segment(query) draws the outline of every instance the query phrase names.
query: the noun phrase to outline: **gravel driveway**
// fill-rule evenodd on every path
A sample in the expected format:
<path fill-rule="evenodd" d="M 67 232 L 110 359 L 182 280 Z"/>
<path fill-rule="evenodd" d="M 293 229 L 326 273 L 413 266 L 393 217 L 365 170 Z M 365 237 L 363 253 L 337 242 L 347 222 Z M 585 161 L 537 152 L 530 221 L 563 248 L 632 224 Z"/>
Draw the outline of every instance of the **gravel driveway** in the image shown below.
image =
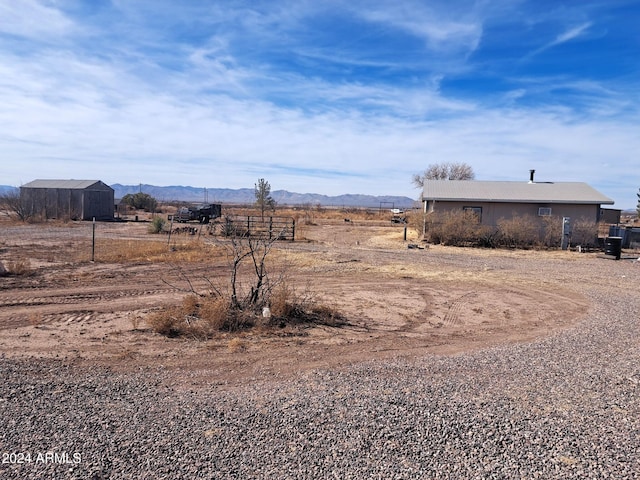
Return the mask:
<path fill-rule="evenodd" d="M 148 368 L 132 373 L 120 373 L 104 368 L 81 368 L 55 361 L 0 359 L 3 382 L 0 387 L 0 478 L 26 479 L 258 478 L 262 479 L 309 478 L 366 479 L 458 478 L 463 479 L 640 479 L 640 264 L 586 256 L 574 261 L 537 257 L 531 259 L 501 257 L 494 259 L 504 267 L 570 286 L 594 302 L 586 317 L 574 327 L 535 342 L 496 348 L 452 356 L 429 356 L 362 363 L 346 368 L 313 371 L 282 381 L 256 379 L 249 384 L 224 388 L 213 385 L 190 390 L 187 382 L 176 383 L 163 368 Z M 460 261 L 454 254 L 437 260 L 444 263 Z"/>

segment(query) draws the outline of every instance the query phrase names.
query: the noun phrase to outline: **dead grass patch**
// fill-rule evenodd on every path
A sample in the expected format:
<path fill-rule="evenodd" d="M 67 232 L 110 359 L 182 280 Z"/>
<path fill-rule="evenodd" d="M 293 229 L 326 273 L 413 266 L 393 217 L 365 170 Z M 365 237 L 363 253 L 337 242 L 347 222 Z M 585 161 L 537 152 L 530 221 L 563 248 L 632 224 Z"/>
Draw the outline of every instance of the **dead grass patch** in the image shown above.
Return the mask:
<path fill-rule="evenodd" d="M 31 266 L 29 259 L 19 258 L 20 259 L 10 260 L 6 262 L 6 269 L 10 274 L 18 276 L 30 276 L 35 273 Z"/>
<path fill-rule="evenodd" d="M 109 240 L 96 241 L 95 261 L 105 263 L 129 263 L 138 262 L 161 263 L 181 262 L 188 263 L 200 263 L 225 257 L 225 250 L 220 246 L 196 240 L 186 243 L 177 243 L 169 245 L 165 242 L 148 240 Z"/>
<path fill-rule="evenodd" d="M 238 351 L 242 351 L 246 349 L 246 345 L 244 341 L 240 338 L 239 337 L 235 337 L 228 341 L 227 347 L 230 351 L 234 353 L 237 353 Z"/>

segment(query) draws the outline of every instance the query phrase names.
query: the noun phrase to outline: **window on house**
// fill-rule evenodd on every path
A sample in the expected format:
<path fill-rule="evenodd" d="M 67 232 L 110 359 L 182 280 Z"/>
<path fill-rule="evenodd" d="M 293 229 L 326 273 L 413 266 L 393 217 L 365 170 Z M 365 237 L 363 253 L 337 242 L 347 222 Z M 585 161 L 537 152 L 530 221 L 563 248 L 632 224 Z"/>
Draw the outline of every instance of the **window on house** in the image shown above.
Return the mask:
<path fill-rule="evenodd" d="M 482 207 L 465 206 L 467 207 L 463 207 L 463 211 L 466 212 L 473 214 L 477 219 L 480 223 L 482 219 Z"/>
<path fill-rule="evenodd" d="M 540 207 L 538 210 L 538 216 L 551 216 L 552 212 L 552 209 L 549 207 Z"/>

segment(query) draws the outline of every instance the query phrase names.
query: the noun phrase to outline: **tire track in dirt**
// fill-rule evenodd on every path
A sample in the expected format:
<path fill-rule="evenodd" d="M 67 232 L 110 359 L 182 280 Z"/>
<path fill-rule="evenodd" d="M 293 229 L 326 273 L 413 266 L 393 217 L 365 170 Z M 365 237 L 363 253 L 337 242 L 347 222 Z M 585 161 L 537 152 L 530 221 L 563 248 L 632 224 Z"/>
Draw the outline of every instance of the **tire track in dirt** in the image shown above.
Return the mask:
<path fill-rule="evenodd" d="M 460 316 L 463 306 L 468 303 L 469 300 L 477 296 L 477 292 L 469 292 L 459 297 L 451 303 L 442 321 L 442 326 L 454 326 L 460 323 Z"/>
<path fill-rule="evenodd" d="M 67 305 L 80 303 L 101 301 L 125 298 L 129 297 L 150 296 L 165 294 L 171 292 L 175 292 L 176 288 L 159 288 L 157 289 L 135 290 L 125 290 L 90 293 L 72 293 L 56 292 L 51 295 L 34 297 L 28 296 L 24 298 L 16 298 L 15 294 L 12 298 L 4 298 L 0 297 L 0 308 L 7 307 L 22 307 L 44 305 Z"/>
<path fill-rule="evenodd" d="M 73 311 L 57 313 L 36 315 L 28 319 L 28 323 L 36 327 L 55 324 L 68 325 L 75 323 L 88 323 L 96 320 L 100 312 L 89 310 L 80 310 L 76 311 Z M 24 323 L 24 318 L 16 317 L 12 321 Z"/>
<path fill-rule="evenodd" d="M 0 330 L 23 327 L 29 325 L 36 327 L 55 324 L 68 325 L 75 323 L 91 323 L 97 320 L 101 312 L 82 309 L 82 310 L 51 313 L 33 312 L 25 318 L 24 314 L 8 316 L 4 318 L 0 318 Z"/>
<path fill-rule="evenodd" d="M 166 287 L 164 288 L 155 288 L 85 292 L 62 290 L 51 291 L 51 295 L 34 297 L 25 295 L 21 298 L 0 298 L 0 330 L 4 330 L 23 326 L 56 323 L 90 322 L 96 320 L 100 314 L 107 312 L 115 312 L 132 311 L 156 306 L 167 300 L 175 294 L 181 294 L 176 288 Z"/>

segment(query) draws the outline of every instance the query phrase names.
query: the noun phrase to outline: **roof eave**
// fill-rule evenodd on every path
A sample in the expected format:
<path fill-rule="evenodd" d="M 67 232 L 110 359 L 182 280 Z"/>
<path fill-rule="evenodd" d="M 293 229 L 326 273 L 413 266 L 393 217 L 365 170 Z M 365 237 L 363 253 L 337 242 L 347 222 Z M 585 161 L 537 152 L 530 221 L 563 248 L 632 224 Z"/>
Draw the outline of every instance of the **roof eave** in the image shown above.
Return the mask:
<path fill-rule="evenodd" d="M 616 203 L 612 200 L 587 200 L 581 201 L 577 200 L 547 199 L 500 199 L 478 198 L 451 198 L 443 197 L 439 198 L 422 196 L 422 201 L 431 201 L 454 202 L 474 202 L 497 203 L 516 203 L 561 204 L 584 205 L 612 205 Z"/>

